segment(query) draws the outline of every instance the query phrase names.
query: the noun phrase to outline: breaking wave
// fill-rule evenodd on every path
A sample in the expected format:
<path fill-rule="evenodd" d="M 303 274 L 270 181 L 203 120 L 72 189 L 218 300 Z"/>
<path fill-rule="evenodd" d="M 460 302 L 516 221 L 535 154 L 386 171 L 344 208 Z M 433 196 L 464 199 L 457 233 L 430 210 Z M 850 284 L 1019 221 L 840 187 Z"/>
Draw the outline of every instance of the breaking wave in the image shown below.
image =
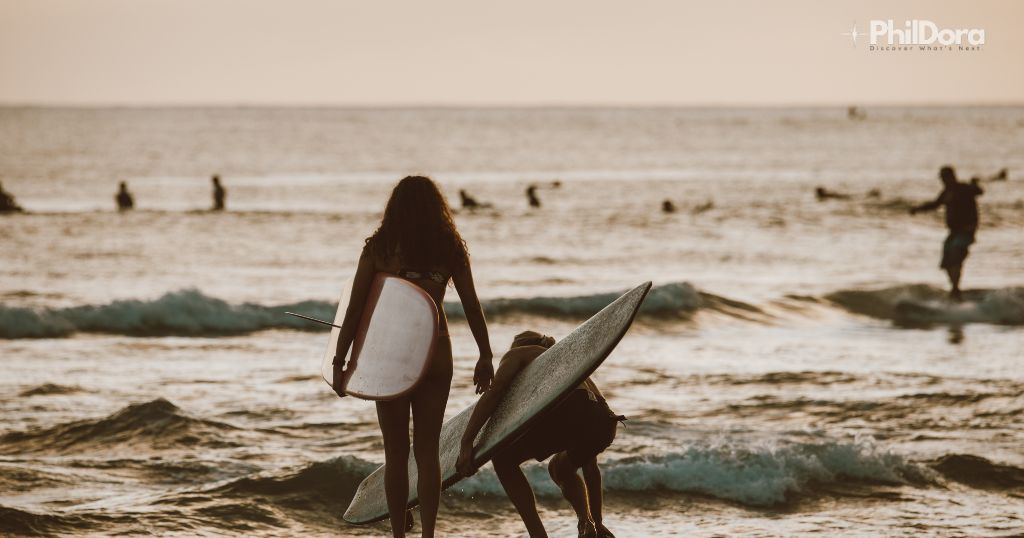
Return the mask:
<path fill-rule="evenodd" d="M 957 303 L 948 301 L 946 290 L 922 284 L 914 284 L 871 290 L 843 290 L 826 295 L 826 299 L 847 311 L 879 319 L 889 320 L 901 326 L 921 326 L 949 324 L 983 323 L 1007 325 L 1024 325 L 1024 287 L 1014 287 L 986 290 L 982 289 L 964 291 L 964 302 Z"/>
<path fill-rule="evenodd" d="M 222 439 L 222 433 L 237 429 L 229 424 L 190 417 L 169 401 L 160 398 L 151 401 L 130 405 L 102 419 L 75 421 L 47 428 L 7 433 L 0 437 L 0 453 L 22 453 L 28 451 L 65 451 L 93 448 L 109 449 L 113 445 L 144 444 L 147 448 L 204 447 L 225 447 L 233 445 Z"/>
<path fill-rule="evenodd" d="M 194 288 L 168 293 L 154 300 L 121 300 L 102 305 L 40 309 L 0 306 L 0 339 L 68 337 L 76 333 L 100 333 L 133 336 L 219 336 L 243 334 L 270 329 L 322 331 L 323 326 L 291 316 L 285 315 L 284 311 L 293 311 L 321 319 L 333 319 L 337 303 L 312 300 L 273 306 L 250 303 L 233 304 L 205 295 Z M 740 316 L 761 312 L 758 307 L 700 292 L 688 283 L 672 283 L 652 288 L 641 310 L 641 316 L 660 318 L 687 318 L 700 309 L 710 309 Z M 584 319 L 598 312 L 619 296 L 618 292 L 565 297 L 540 297 L 486 300 L 482 303 L 485 313 L 492 318 L 515 315 Z M 451 319 L 461 319 L 465 316 L 460 303 L 447 302 L 444 309 Z"/>
<path fill-rule="evenodd" d="M 283 313 L 289 310 L 304 312 L 315 317 L 333 318 L 334 305 L 321 301 L 308 301 L 276 306 L 266 306 L 253 303 L 232 304 L 206 295 L 195 289 L 187 289 L 168 293 L 154 300 L 121 300 L 102 305 L 89 305 L 65 308 L 39 309 L 0 306 L 0 338 L 43 338 L 66 337 L 78 332 L 119 334 L 133 336 L 190 336 L 242 334 L 266 329 L 279 328 L 302 330 L 319 330 L 310 323 Z"/>
<path fill-rule="evenodd" d="M 634 457 L 601 461 L 605 490 L 625 492 L 655 492 L 662 491 L 699 494 L 752 506 L 769 506 L 785 503 L 797 496 L 811 494 L 816 487 L 837 485 L 850 480 L 888 484 L 927 483 L 931 481 L 929 470 L 869 441 L 754 446 L 728 443 L 691 446 L 683 450 L 658 456 Z M 493 472 L 488 469 L 453 486 L 452 490 L 462 495 L 503 495 L 501 486 Z M 539 496 L 555 496 L 559 494 L 557 488 L 547 475 L 546 465 L 531 465 L 524 469 Z"/>
<path fill-rule="evenodd" d="M 619 297 L 622 292 L 611 292 L 585 295 L 562 297 L 544 297 L 502 298 L 483 301 L 482 305 L 486 315 L 490 317 L 510 316 L 515 315 L 572 318 L 586 318 L 595 314 Z M 700 292 L 689 283 L 669 283 L 652 288 L 640 309 L 640 315 L 654 317 L 687 317 L 706 305 L 705 297 L 714 297 Z M 465 316 L 461 303 L 449 302 L 445 304 L 445 311 L 450 318 L 462 320 Z"/>

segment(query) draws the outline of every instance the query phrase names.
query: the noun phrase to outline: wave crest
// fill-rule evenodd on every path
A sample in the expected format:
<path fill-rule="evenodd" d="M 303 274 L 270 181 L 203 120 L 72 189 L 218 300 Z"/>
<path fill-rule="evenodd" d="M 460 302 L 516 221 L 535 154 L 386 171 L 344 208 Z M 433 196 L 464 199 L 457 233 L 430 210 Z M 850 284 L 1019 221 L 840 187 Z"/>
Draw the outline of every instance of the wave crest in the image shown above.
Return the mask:
<path fill-rule="evenodd" d="M 312 300 L 273 306 L 252 303 L 232 304 L 220 299 L 208 296 L 195 289 L 188 289 L 168 293 L 154 300 L 121 300 L 102 305 L 89 305 L 65 308 L 36 309 L 0 306 L 0 339 L 69 337 L 77 332 L 115 334 L 131 336 L 221 336 L 242 334 L 271 329 L 323 331 L 325 327 L 292 316 L 284 315 L 284 311 L 293 311 L 321 319 L 333 319 L 337 303 Z M 486 300 L 482 303 L 487 316 L 496 317 L 517 315 L 584 319 L 596 313 L 616 299 L 618 292 L 566 297 L 540 297 Z M 699 292 L 689 283 L 672 283 L 653 288 L 640 311 L 641 316 L 661 318 L 686 318 L 702 307 L 730 310 L 741 304 L 749 310 L 756 307 Z M 448 317 L 463 320 L 465 315 L 460 302 L 447 302 L 444 306 Z"/>
<path fill-rule="evenodd" d="M 985 458 L 968 454 L 951 454 L 941 457 L 932 463 L 931 467 L 944 475 L 947 479 L 984 489 L 1004 489 L 1024 487 L 1024 469 L 1008 465 L 996 464 Z"/>
<path fill-rule="evenodd" d="M 611 292 L 585 295 L 562 297 L 546 297 L 502 298 L 483 301 L 482 306 L 486 315 L 493 317 L 520 315 L 584 319 L 595 314 L 620 296 L 621 292 Z M 701 308 L 705 302 L 702 294 L 690 284 L 684 282 L 666 284 L 653 287 L 641 307 L 639 314 L 643 316 L 658 317 L 686 317 Z M 465 319 L 465 314 L 461 303 L 449 302 L 444 304 L 446 313 L 450 318 Z"/>
<path fill-rule="evenodd" d="M 889 320 L 899 325 L 912 326 L 947 324 L 985 323 L 1007 325 L 1024 325 L 1024 287 L 970 290 L 963 292 L 965 302 L 959 303 L 948 302 L 946 291 L 929 285 L 913 284 L 870 290 L 843 290 L 826 295 L 826 299 L 847 311 L 879 319 Z"/>
<path fill-rule="evenodd" d="M 3 434 L 0 438 L 0 453 L 19 453 L 27 451 L 64 451 L 94 447 L 108 448 L 113 445 L 145 444 L 150 448 L 171 448 L 181 446 L 192 447 L 196 446 L 221 447 L 232 445 L 221 439 L 221 433 L 237 429 L 229 424 L 190 417 L 172 403 L 162 398 L 142 403 L 130 405 L 102 419 L 75 421 L 47 428 Z"/>
<path fill-rule="evenodd" d="M 910 462 L 900 455 L 879 447 L 870 441 L 757 446 L 728 443 L 692 446 L 680 451 L 657 456 L 631 457 L 601 462 L 605 490 L 609 491 L 697 493 L 753 506 L 770 506 L 784 503 L 799 495 L 811 493 L 815 487 L 837 483 L 849 479 L 888 484 L 923 483 L 931 480 L 927 469 Z M 452 490 L 462 495 L 504 495 L 501 486 L 492 471 L 480 473 L 455 485 Z M 558 496 L 558 490 L 548 477 L 544 465 L 531 465 L 524 469 L 539 496 Z"/>

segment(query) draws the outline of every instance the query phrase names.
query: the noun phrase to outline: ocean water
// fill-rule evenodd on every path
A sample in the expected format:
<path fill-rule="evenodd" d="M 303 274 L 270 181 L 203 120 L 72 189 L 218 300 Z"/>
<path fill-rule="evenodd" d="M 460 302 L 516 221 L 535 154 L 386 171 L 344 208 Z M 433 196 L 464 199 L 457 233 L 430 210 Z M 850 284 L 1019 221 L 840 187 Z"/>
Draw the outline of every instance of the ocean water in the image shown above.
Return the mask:
<path fill-rule="evenodd" d="M 372 403 L 335 397 L 317 373 L 327 334 L 283 313 L 286 309 L 329 318 L 365 237 L 373 232 L 393 183 L 411 172 L 431 175 L 457 207 L 459 188 L 494 207 L 458 213 L 496 354 L 504 352 L 516 332 L 530 328 L 560 337 L 636 283 L 656 284 L 632 329 L 594 377 L 614 409 L 630 418 L 601 462 L 607 491 L 605 524 L 620 536 L 962 535 L 1009 536 L 1024 534 L 1024 108 L 877 108 L 862 121 L 849 121 L 843 109 L 86 109 L 0 108 L 0 181 L 28 212 L 0 218 L 0 535 L 386 536 L 387 525 L 349 526 L 339 518 L 359 481 L 384 459 Z M 938 167 L 954 164 L 963 180 L 1010 168 L 1009 181 L 983 181 L 980 230 L 965 267 L 966 303 L 949 304 L 938 262 L 945 231 L 940 214 L 909 216 L 906 209 L 939 193 Z M 449 536 L 522 536 L 524 529 L 488 466 L 443 497 L 439 532 Z M 456 369 L 447 414 L 454 415 L 475 399 L 471 384 L 475 348 L 453 289 L 448 296 Z M 540 465 L 527 465 L 551 536 L 575 536 L 575 519 Z M 228 212 L 208 213 L 211 174 L 219 172 L 228 191 Z M 123 179 L 136 197 L 136 211 L 117 213 L 112 196 Z M 851 197 L 819 203 L 812 192 L 818 184 Z M 529 209 L 523 190 L 537 183 L 543 207 Z M 677 213 L 660 212 L 663 199 L 675 201 Z"/>

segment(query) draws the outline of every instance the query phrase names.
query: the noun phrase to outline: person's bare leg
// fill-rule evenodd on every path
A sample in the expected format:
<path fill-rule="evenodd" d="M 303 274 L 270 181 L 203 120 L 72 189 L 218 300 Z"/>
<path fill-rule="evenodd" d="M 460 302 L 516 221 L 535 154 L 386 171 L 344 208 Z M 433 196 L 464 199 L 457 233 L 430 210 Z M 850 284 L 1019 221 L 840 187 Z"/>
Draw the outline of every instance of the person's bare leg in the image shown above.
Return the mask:
<path fill-rule="evenodd" d="M 413 430 L 413 449 L 416 461 L 418 474 L 417 491 L 419 499 L 422 536 L 428 538 L 434 536 L 441 489 L 441 473 L 439 461 L 439 443 L 445 408 L 449 394 L 452 371 L 450 346 L 442 344 L 434 358 L 430 371 L 412 396 Z"/>
<path fill-rule="evenodd" d="M 595 457 L 586 462 L 582 468 L 583 477 L 587 492 L 590 513 L 595 525 L 600 526 L 603 519 L 603 488 L 602 477 Z"/>
<path fill-rule="evenodd" d="M 398 400 L 377 402 L 377 414 L 383 438 L 385 455 L 385 491 L 393 537 L 400 538 L 405 536 L 406 520 L 406 511 L 408 495 L 408 472 L 409 436 L 408 432 L 410 403 L 406 398 Z"/>
<path fill-rule="evenodd" d="M 587 490 L 590 512 L 599 536 L 612 536 L 612 534 L 603 524 L 603 481 L 601 473 L 595 457 L 588 461 L 582 468 L 583 477 Z"/>
<path fill-rule="evenodd" d="M 961 291 L 959 286 L 962 270 L 962 266 L 958 266 L 954 267 L 950 267 L 946 269 L 951 286 L 950 297 L 953 300 L 957 301 L 961 300 Z"/>
<path fill-rule="evenodd" d="M 528 481 L 517 462 L 508 461 L 496 458 L 492 463 L 496 474 L 507 495 L 519 514 L 524 523 L 531 538 L 546 538 L 547 535 L 538 513 L 534 493 Z"/>
<path fill-rule="evenodd" d="M 572 506 L 577 515 L 581 531 L 580 536 L 586 536 L 591 537 L 596 535 L 596 529 L 589 508 L 587 489 L 583 481 L 577 473 L 577 467 L 570 461 L 565 452 L 554 455 L 549 465 L 549 474 L 554 482 L 559 486 L 563 496 Z"/>

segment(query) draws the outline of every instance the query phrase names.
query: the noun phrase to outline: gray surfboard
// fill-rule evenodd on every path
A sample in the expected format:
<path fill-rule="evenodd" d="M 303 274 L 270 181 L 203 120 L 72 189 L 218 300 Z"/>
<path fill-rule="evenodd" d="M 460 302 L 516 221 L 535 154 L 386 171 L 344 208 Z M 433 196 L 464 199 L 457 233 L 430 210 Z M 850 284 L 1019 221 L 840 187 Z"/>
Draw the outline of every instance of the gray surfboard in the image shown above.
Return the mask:
<path fill-rule="evenodd" d="M 516 376 L 507 393 L 475 440 L 474 460 L 478 466 L 485 463 L 504 446 L 518 438 L 542 412 L 556 405 L 586 378 L 591 375 L 613 350 L 629 328 L 652 283 L 647 282 L 624 294 L 547 350 Z M 388 517 L 384 488 L 384 468 L 383 464 L 361 483 L 343 517 L 348 523 L 363 524 L 382 520 Z M 442 426 L 440 441 L 440 463 L 444 489 L 458 482 L 455 465 L 459 453 L 460 441 L 474 407 L 474 403 Z M 409 452 L 408 469 L 410 485 L 408 507 L 418 504 L 416 489 L 417 472 L 413 452 Z"/>

